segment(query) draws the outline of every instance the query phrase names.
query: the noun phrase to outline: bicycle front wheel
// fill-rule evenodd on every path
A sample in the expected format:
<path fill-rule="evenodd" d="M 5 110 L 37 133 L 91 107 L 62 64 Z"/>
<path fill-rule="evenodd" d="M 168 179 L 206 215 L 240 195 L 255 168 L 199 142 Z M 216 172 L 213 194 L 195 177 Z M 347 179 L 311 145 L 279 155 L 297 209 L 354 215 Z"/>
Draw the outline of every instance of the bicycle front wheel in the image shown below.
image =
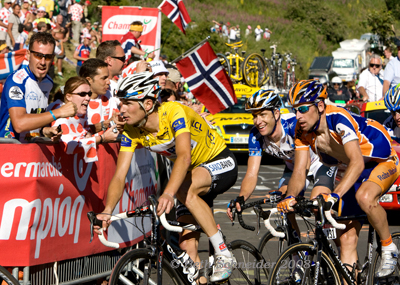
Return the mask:
<path fill-rule="evenodd" d="M 225 69 L 225 70 L 228 75 L 229 78 L 231 74 L 231 67 L 229 61 L 226 56 L 220 53 L 217 53 L 217 56 L 220 62 Z"/>
<path fill-rule="evenodd" d="M 157 284 L 157 257 L 152 255 L 152 251 L 148 249 L 136 249 L 127 252 L 120 258 L 114 267 L 110 277 L 110 285 L 121 284 Z M 179 280 L 175 272 L 169 263 L 163 258 L 162 269 L 163 272 L 162 277 L 162 283 L 170 285 L 180 284 Z"/>
<path fill-rule="evenodd" d="M 252 87 L 260 87 L 266 82 L 267 78 L 265 73 L 266 65 L 264 59 L 258 54 L 254 53 L 249 55 L 245 58 L 245 59 L 242 66 L 242 70 L 243 78 L 246 84 Z"/>
<path fill-rule="evenodd" d="M 1 266 L 0 267 L 0 284 L 17 285 L 19 285 L 19 283 L 8 270 Z M 6 283 L 3 283 L 4 282 Z"/>
<path fill-rule="evenodd" d="M 286 238 L 284 239 L 279 238 L 274 236 L 269 232 L 267 232 L 261 239 L 258 248 L 259 251 L 267 263 L 272 264 L 276 262 L 276 261 L 283 251 L 285 247 L 286 242 Z M 279 228 L 278 231 L 282 231 Z"/>
<path fill-rule="evenodd" d="M 229 284 L 266 284 L 268 277 L 268 271 L 265 265 L 265 262 L 262 256 L 254 246 L 248 242 L 243 240 L 235 240 L 228 245 L 233 254 L 236 259 L 237 264 L 232 273 L 229 279 Z"/>
<path fill-rule="evenodd" d="M 376 252 L 374 257 L 373 257 L 371 265 L 371 269 L 369 271 L 367 283 L 367 285 L 388 284 L 396 284 L 395 281 L 399 281 L 400 277 L 400 265 L 398 260 L 397 266 L 393 274 L 385 278 L 376 278 L 375 275 L 379 267 L 381 261 L 381 257 L 379 253 L 377 252 Z M 400 232 L 394 232 L 396 233 L 392 233 L 392 239 L 394 243 L 397 247 L 399 250 L 400 246 Z"/>
<path fill-rule="evenodd" d="M 295 244 L 285 250 L 277 260 L 273 268 L 272 268 L 268 284 L 272 285 L 279 284 L 295 284 L 300 283 L 309 285 L 313 284 L 324 285 L 332 285 L 341 284 L 341 281 L 333 263 L 324 251 L 322 254 L 322 259 L 319 267 L 318 282 L 314 283 L 315 282 L 317 258 L 317 253 L 311 244 L 299 243 L 300 244 Z"/>

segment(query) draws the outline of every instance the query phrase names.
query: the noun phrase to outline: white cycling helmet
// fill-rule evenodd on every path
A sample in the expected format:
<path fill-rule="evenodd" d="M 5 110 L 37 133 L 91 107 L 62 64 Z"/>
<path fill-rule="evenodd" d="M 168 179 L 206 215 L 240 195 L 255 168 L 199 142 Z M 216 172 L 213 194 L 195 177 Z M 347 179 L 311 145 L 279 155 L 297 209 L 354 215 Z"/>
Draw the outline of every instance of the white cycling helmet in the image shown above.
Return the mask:
<path fill-rule="evenodd" d="M 335 83 L 339 84 L 340 87 L 342 87 L 342 79 L 341 81 L 340 77 L 336 76 L 332 78 L 331 83 L 333 87 L 334 82 Z"/>
<path fill-rule="evenodd" d="M 117 88 L 115 92 L 117 97 L 121 99 L 138 100 L 142 100 L 148 98 L 157 99 L 161 89 L 158 78 L 153 78 L 154 73 L 150 72 L 141 72 L 143 73 L 133 74 L 129 75 L 118 82 Z"/>
<path fill-rule="evenodd" d="M 140 127 L 144 126 L 147 121 L 148 115 L 154 111 L 155 107 L 158 103 L 157 99 L 161 90 L 161 86 L 159 84 L 158 78 L 153 78 L 154 73 L 150 72 L 143 72 L 141 73 L 129 75 L 118 82 L 118 85 L 116 91 L 116 96 L 121 99 L 136 100 L 145 112 L 145 116 L 142 121 L 140 121 L 135 127 Z M 143 100 L 148 98 L 153 99 L 153 107 L 149 110 L 147 112 L 143 104 Z"/>

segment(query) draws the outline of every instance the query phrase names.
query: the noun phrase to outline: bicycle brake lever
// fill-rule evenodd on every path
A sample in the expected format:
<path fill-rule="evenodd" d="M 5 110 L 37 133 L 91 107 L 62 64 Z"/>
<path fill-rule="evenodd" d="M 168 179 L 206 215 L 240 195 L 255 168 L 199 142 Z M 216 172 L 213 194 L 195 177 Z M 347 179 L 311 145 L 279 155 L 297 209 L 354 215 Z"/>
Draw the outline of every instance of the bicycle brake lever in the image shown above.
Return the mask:
<path fill-rule="evenodd" d="M 260 231 L 260 227 L 261 215 L 262 209 L 259 205 L 255 205 L 253 208 L 256 214 L 257 218 L 257 231 L 256 235 L 259 235 Z"/>
<path fill-rule="evenodd" d="M 93 238 L 93 227 L 94 225 L 98 225 L 98 226 L 102 227 L 102 221 L 101 221 L 96 218 L 96 216 L 95 212 L 91 211 L 87 213 L 87 216 L 90 222 L 90 234 L 91 238 L 90 239 L 90 243 L 92 242 Z"/>

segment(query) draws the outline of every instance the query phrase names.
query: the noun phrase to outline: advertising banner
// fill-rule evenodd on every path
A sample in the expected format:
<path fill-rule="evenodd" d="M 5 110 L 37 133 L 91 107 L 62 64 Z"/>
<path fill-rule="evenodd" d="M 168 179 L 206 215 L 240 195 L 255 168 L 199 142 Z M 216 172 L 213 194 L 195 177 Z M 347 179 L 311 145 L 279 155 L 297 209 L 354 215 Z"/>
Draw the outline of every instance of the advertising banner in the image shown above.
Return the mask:
<path fill-rule="evenodd" d="M 85 256 L 107 251 L 112 249 L 102 245 L 96 235 L 90 244 L 90 224 L 86 214 L 90 211 L 101 212 L 104 208 L 108 186 L 115 171 L 119 148 L 119 144 L 108 144 L 100 145 L 98 151 L 99 162 L 91 163 L 85 163 L 82 154 L 66 155 L 61 145 L 51 145 L 29 144 L 20 145 L 12 144 L 3 144 L 0 159 L 0 183 L 1 187 L 0 206 L 0 247 L 2 251 L 0 262 L 1 266 L 30 266 Z M 158 173 L 156 173 L 156 156 L 142 148 L 136 149 L 126 181 L 123 197 L 113 213 L 134 209 L 147 201 L 147 196 L 156 193 Z M 127 223 L 122 227 L 116 224 L 108 229 L 108 240 L 121 243 L 121 247 L 133 245 L 142 239 L 143 234 L 131 224 Z M 149 220 L 145 220 L 145 232 L 150 233 Z"/>
<path fill-rule="evenodd" d="M 143 31 L 141 37 L 138 39 L 141 41 L 140 45 L 144 51 L 149 52 L 160 48 L 161 38 L 161 14 L 158 8 L 152 8 L 117 6 L 103 6 L 102 9 L 103 41 L 112 40 L 116 40 L 120 41 L 123 36 L 128 32 L 129 32 L 130 24 L 135 21 L 141 21 L 143 24 Z M 156 53 L 156 60 L 159 56 L 159 49 Z"/>

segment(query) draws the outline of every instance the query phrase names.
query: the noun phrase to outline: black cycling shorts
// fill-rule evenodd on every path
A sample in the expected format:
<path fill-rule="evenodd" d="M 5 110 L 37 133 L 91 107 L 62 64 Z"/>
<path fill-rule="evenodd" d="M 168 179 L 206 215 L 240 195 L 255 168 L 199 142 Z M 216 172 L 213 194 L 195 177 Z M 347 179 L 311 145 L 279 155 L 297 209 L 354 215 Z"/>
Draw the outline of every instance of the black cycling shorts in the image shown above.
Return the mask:
<path fill-rule="evenodd" d="M 226 147 L 222 152 L 217 155 L 216 157 L 209 161 L 201 164 L 197 167 L 202 167 L 208 170 L 211 176 L 212 180 L 211 185 L 208 191 L 205 195 L 200 196 L 211 208 L 213 205 L 213 201 L 218 195 L 223 193 L 230 189 L 236 182 L 238 173 L 238 167 L 236 159 L 233 153 Z M 184 215 L 191 215 L 188 209 L 181 203 L 177 204 L 176 212 L 177 218 Z"/>

